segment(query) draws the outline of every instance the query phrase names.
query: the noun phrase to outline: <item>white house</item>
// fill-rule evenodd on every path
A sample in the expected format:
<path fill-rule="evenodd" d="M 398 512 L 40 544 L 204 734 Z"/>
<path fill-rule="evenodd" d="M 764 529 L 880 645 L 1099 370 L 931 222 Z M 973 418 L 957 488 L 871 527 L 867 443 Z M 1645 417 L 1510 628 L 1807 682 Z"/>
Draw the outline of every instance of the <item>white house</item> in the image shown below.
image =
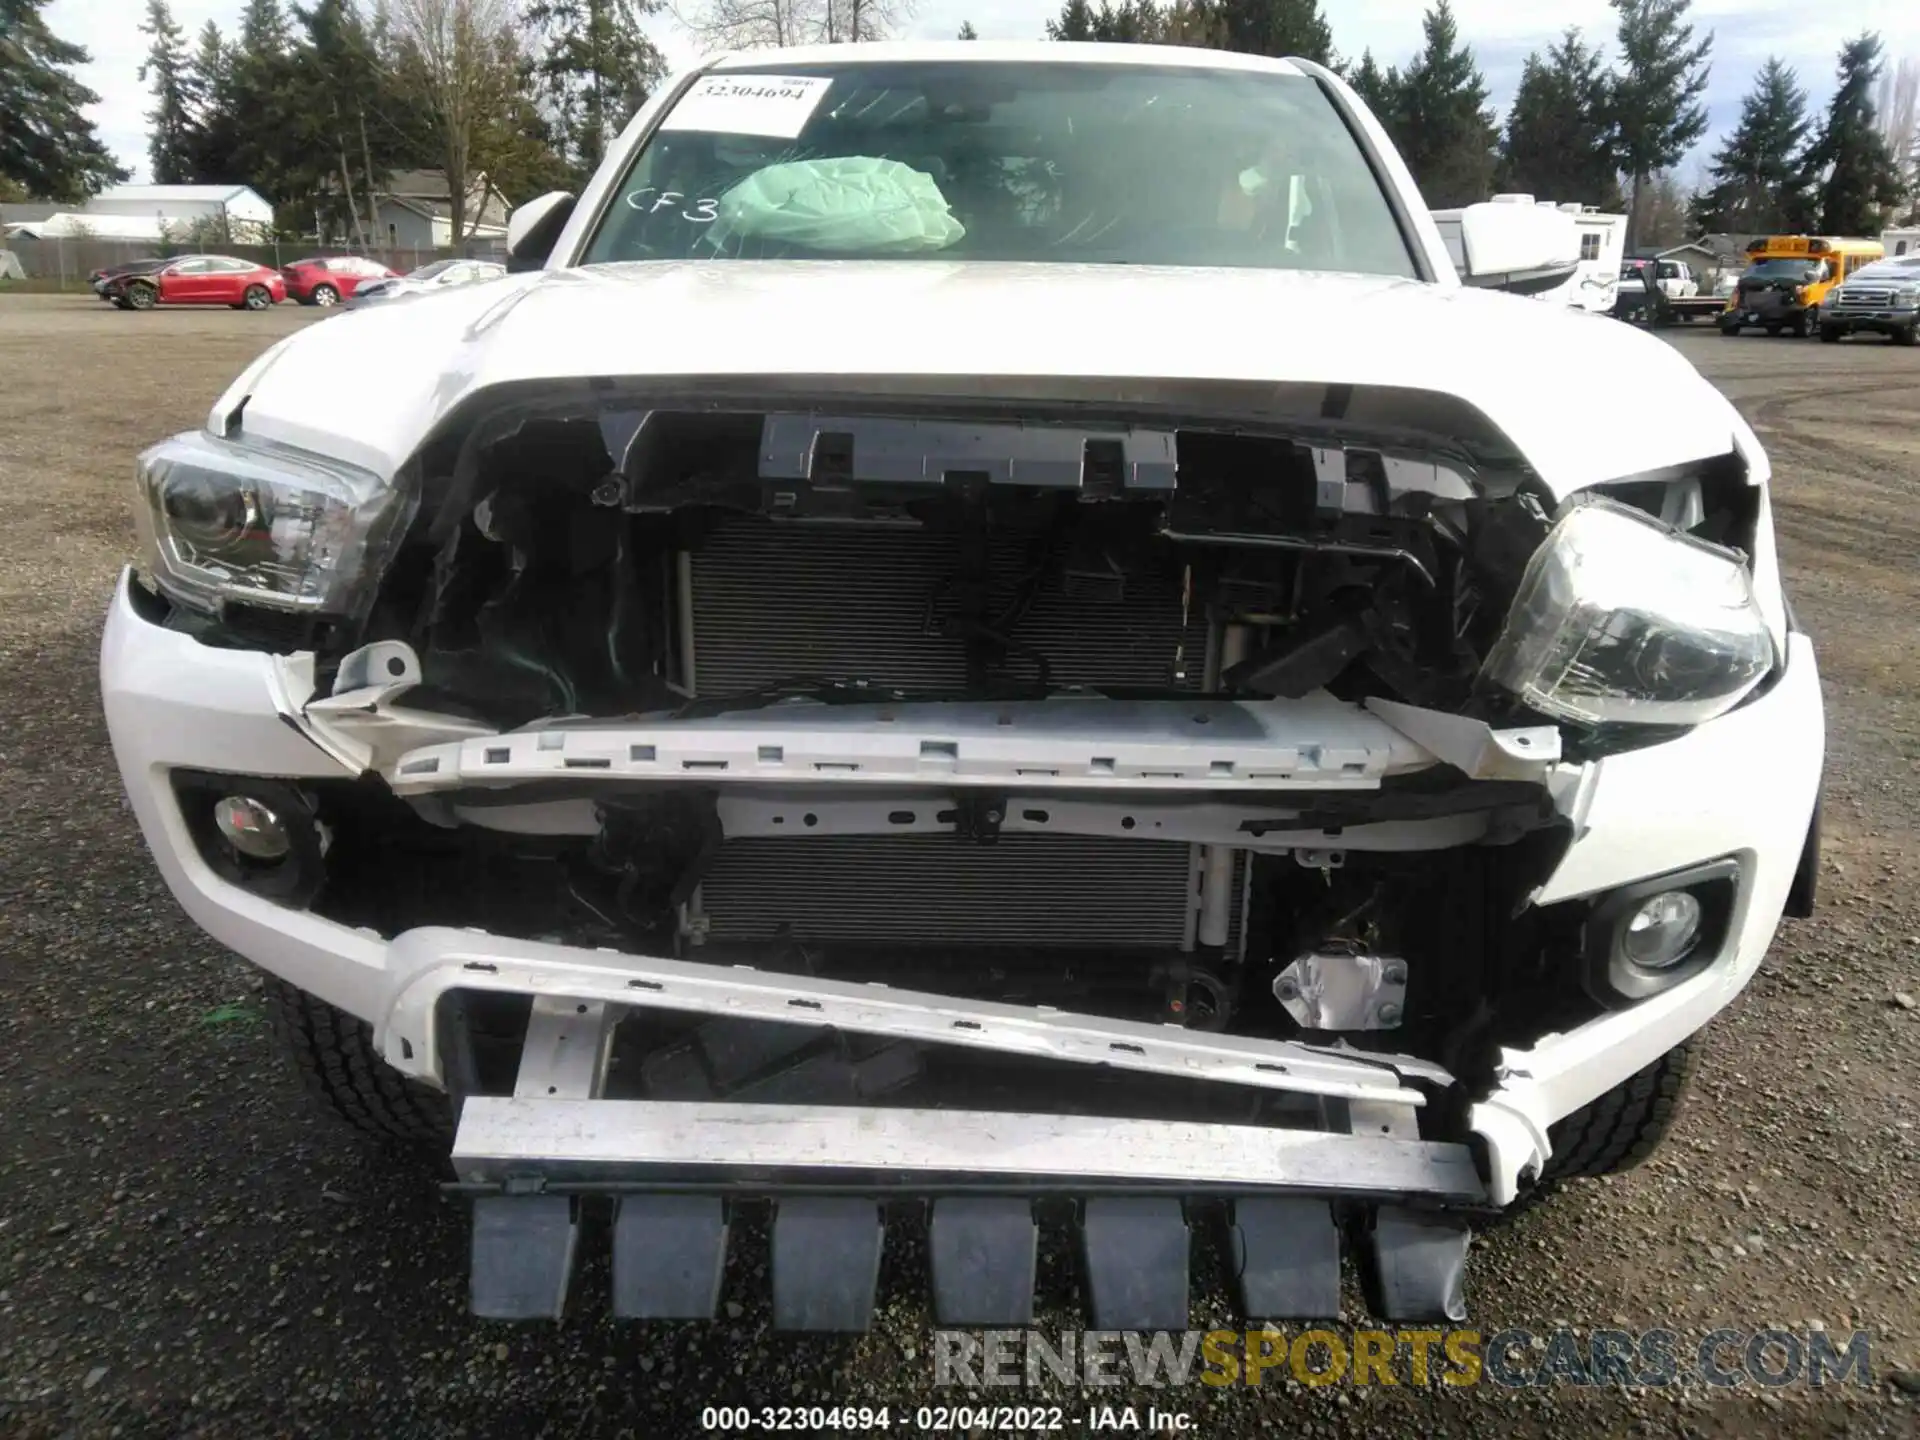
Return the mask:
<path fill-rule="evenodd" d="M 97 222 L 113 216 L 151 221 L 152 232 L 127 238 L 162 238 L 162 234 L 182 239 L 205 227 L 223 227 L 232 242 L 259 242 L 271 238 L 274 217 L 272 205 L 250 187 L 235 185 L 123 185 L 107 188 L 80 208 L 99 234 L 107 233 Z"/>
<path fill-rule="evenodd" d="M 1910 227 L 1891 228 L 1883 234 L 1882 241 L 1888 257 L 1899 257 L 1920 254 L 1920 227 Z"/>
<path fill-rule="evenodd" d="M 395 172 L 384 186 L 373 193 L 375 232 L 371 243 L 391 249 L 445 249 L 470 241 L 504 241 L 509 202 L 484 174 L 475 176 L 467 194 L 462 237 L 452 235 L 450 189 L 444 172 L 438 168 Z"/>

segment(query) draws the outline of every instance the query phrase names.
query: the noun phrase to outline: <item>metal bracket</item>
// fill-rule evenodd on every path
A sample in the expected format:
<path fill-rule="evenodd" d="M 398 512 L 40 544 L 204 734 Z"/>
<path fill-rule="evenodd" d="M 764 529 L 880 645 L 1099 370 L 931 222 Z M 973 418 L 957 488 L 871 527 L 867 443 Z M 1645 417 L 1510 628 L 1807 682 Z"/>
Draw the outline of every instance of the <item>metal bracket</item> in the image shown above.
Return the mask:
<path fill-rule="evenodd" d="M 533 1001 L 515 1087 L 517 1098 L 595 1099 L 601 1095 L 612 1037 L 624 1009 L 599 1001 L 577 1001 L 563 997 L 539 996 Z"/>
<path fill-rule="evenodd" d="M 1309 1030 L 1339 1032 L 1395 1029 L 1403 1022 L 1409 966 L 1402 958 L 1359 952 L 1328 951 L 1303 954 L 1286 967 L 1273 981 L 1273 994 L 1297 1023 Z"/>
<path fill-rule="evenodd" d="M 419 685 L 422 677 L 421 665 L 413 648 L 403 641 L 383 640 L 369 643 L 349 653 L 339 662 L 331 692 L 336 697 L 361 689 L 378 688 L 391 692 L 395 688 Z"/>
<path fill-rule="evenodd" d="M 1432 710 L 1373 696 L 1365 701 L 1366 708 L 1430 753 L 1475 780 L 1545 781 L 1561 760 L 1562 738 L 1556 726 L 1541 726 L 1496 730 L 1478 719 Z"/>
<path fill-rule="evenodd" d="M 501 1195 L 477 1198 L 473 1206 L 469 1302 L 475 1315 L 495 1319 L 558 1319 L 564 1312 L 578 1246 L 579 1218 L 577 1202 L 567 1195 L 542 1193 L 545 1178 L 537 1172 L 507 1174 Z M 592 1099 L 600 1095 L 613 1030 L 621 1008 L 601 1002 L 538 996 L 533 1004 L 516 1085 L 516 1097 Z"/>
<path fill-rule="evenodd" d="M 1006 814 L 1006 802 L 1004 796 L 990 793 L 978 794 L 963 793 L 956 797 L 955 805 L 958 813 L 958 832 L 979 845 L 992 845 L 997 843 Z"/>

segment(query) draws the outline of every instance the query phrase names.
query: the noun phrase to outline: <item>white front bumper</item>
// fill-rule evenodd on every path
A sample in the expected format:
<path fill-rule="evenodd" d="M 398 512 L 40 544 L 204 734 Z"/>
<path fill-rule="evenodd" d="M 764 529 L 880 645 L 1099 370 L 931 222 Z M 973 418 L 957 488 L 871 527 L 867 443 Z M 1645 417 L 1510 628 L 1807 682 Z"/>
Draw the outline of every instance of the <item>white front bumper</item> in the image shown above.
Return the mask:
<path fill-rule="evenodd" d="M 123 576 L 102 641 L 101 680 L 106 717 L 121 775 L 144 835 L 169 886 L 195 923 L 243 957 L 372 1025 L 382 1052 L 399 1070 L 438 1084 L 442 1075 L 429 1021 L 435 997 L 449 988 L 495 988 L 656 1004 L 630 986 L 665 962 L 611 952 L 532 944 L 468 932 L 414 931 L 389 940 L 263 900 L 222 880 L 202 861 L 185 827 L 167 776 L 181 768 L 290 779 L 352 779 L 352 772 L 308 738 L 297 719 L 306 667 L 257 652 L 215 649 L 152 624 L 135 611 Z M 1543 903 L 1575 898 L 1728 856 L 1740 857 L 1745 877 L 1730 953 L 1723 963 L 1662 995 L 1503 1056 L 1500 1084 L 1473 1110 L 1473 1127 L 1487 1139 L 1494 1201 L 1511 1201 L 1522 1171 L 1545 1164 L 1547 1126 L 1649 1064 L 1705 1024 L 1743 989 L 1770 945 L 1802 852 L 1819 785 L 1824 742 L 1822 701 L 1811 643 L 1795 634 L 1786 671 L 1772 691 L 1730 715 L 1670 743 L 1594 763 L 1576 788 L 1584 829 L 1537 899 Z M 1329 1094 L 1344 1080 L 1364 1092 L 1385 1073 L 1375 1066 L 1341 1064 L 1328 1071 Z"/>

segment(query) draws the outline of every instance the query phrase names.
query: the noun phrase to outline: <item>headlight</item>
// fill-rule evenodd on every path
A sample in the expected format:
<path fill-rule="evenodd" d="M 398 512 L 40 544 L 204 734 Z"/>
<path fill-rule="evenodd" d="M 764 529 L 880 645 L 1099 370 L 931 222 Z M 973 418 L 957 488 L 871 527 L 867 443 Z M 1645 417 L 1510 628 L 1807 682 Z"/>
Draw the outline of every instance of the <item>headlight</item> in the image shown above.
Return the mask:
<path fill-rule="evenodd" d="M 1909 286 L 1897 291 L 1895 298 L 1897 303 L 1903 308 L 1920 306 L 1920 286 Z"/>
<path fill-rule="evenodd" d="M 358 614 L 390 544 L 409 518 L 413 497 L 372 473 L 338 461 L 274 445 L 234 442 L 197 432 L 177 436 L 145 452 L 138 460 L 136 522 L 155 583 L 175 600 L 207 610 L 229 601 L 286 610 L 347 616 Z"/>
<path fill-rule="evenodd" d="M 1777 654 L 1741 555 L 1676 531 L 1641 511 L 1601 497 L 1581 496 L 1563 513 L 1529 563 L 1500 637 L 1488 654 L 1482 675 L 1547 716 L 1588 724 L 1694 725 L 1730 710 L 1772 670 Z"/>

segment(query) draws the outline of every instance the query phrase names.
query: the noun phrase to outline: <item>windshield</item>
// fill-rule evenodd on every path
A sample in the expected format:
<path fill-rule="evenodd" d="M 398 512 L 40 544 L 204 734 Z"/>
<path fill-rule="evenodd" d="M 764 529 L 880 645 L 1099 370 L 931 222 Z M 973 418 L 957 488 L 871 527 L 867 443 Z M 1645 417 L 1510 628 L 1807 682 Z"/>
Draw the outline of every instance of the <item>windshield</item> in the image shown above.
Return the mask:
<path fill-rule="evenodd" d="M 1796 258 L 1777 258 L 1758 262 L 1750 267 L 1743 278 L 1754 280 L 1771 280 L 1786 279 L 1804 283 L 1820 278 L 1824 268 L 1818 263 Z"/>
<path fill-rule="evenodd" d="M 407 279 L 418 281 L 430 280 L 443 273 L 451 267 L 460 262 L 454 259 L 442 259 L 417 268 L 406 275 Z"/>
<path fill-rule="evenodd" d="M 622 179 L 583 256 L 586 263 L 670 259 L 915 259 L 1261 267 L 1415 277 L 1413 257 L 1368 162 L 1326 94 L 1307 76 L 1142 66 L 961 61 L 798 66 L 707 75 L 681 97 Z"/>

